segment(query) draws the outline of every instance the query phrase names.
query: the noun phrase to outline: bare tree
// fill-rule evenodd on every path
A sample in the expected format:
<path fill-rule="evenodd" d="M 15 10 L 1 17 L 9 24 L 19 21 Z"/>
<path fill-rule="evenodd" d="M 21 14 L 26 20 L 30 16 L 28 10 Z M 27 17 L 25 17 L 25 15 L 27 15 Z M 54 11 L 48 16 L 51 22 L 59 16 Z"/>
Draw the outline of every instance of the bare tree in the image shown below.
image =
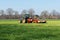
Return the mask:
<path fill-rule="evenodd" d="M 5 15 L 4 10 L 0 10 L 0 17 L 1 19 L 5 19 L 6 13 Z"/>
<path fill-rule="evenodd" d="M 52 19 L 52 16 L 54 16 L 50 13 L 48 18 L 51 19 Z"/>
<path fill-rule="evenodd" d="M 40 17 L 43 18 L 48 18 L 49 12 L 47 11 L 42 11 Z"/>
<path fill-rule="evenodd" d="M 53 16 L 56 16 L 56 10 L 54 10 L 51 12 Z"/>
<path fill-rule="evenodd" d="M 21 13 L 21 17 L 23 17 L 24 19 L 25 15 L 26 13 L 27 15 L 27 10 L 23 10 Z"/>
<path fill-rule="evenodd" d="M 14 12 L 12 8 L 8 8 L 6 11 L 7 11 L 7 15 L 9 15 L 9 18 L 12 18 L 13 12 Z"/>
<path fill-rule="evenodd" d="M 29 11 L 28 12 L 31 17 L 33 17 L 35 12 L 33 9 L 29 9 Z"/>
<path fill-rule="evenodd" d="M 6 10 L 8 15 L 13 15 L 13 11 L 14 12 L 12 8 L 9 8 Z"/>
<path fill-rule="evenodd" d="M 16 20 L 18 17 L 19 19 L 19 12 L 18 11 L 14 11 L 15 15 Z"/>
<path fill-rule="evenodd" d="M 58 12 L 55 10 L 54 9 L 51 13 L 53 19 L 58 19 L 59 18 L 58 15 L 59 17 L 59 12 Z"/>
<path fill-rule="evenodd" d="M 0 10 L 0 12 L 1 16 L 5 15 L 4 12 L 4 10 Z"/>

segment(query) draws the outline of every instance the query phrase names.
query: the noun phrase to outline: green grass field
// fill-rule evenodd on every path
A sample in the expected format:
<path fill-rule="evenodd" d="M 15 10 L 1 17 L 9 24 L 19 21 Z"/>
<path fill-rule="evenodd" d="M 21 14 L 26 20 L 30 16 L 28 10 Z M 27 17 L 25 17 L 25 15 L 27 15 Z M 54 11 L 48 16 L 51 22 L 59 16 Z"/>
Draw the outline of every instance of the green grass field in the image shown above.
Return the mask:
<path fill-rule="evenodd" d="M 60 40 L 60 20 L 47 20 L 47 23 L 32 23 L 28 24 L 27 22 L 27 24 L 23 23 L 25 24 L 21 23 L 21 25 L 18 20 L 0 20 L 0 40 Z"/>

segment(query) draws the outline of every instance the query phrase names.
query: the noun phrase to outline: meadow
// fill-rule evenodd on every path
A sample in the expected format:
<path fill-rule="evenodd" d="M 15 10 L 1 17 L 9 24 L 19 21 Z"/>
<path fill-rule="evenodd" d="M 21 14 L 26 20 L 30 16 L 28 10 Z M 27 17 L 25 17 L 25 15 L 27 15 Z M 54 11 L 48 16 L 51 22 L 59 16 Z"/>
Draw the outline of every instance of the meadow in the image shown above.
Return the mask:
<path fill-rule="evenodd" d="M 5 20 L 0 20 L 0 40 L 60 40 L 60 20 L 47 20 L 47 23 L 19 23 L 19 20 L 14 20 L 16 19 L 12 20 L 7 20 L 3 19 Z"/>

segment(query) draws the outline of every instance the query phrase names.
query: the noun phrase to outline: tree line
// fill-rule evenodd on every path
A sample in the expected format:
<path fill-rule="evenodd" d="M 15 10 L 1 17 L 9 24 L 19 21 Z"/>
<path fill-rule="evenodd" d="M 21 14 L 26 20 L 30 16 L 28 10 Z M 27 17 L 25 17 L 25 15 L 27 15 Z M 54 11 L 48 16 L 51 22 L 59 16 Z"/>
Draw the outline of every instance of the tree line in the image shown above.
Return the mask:
<path fill-rule="evenodd" d="M 22 17 L 24 17 L 25 14 L 28 14 L 32 17 L 36 16 L 37 17 L 41 19 L 60 19 L 60 12 L 58 12 L 55 10 L 51 11 L 53 12 L 47 12 L 49 11 L 45 10 L 39 13 L 35 14 L 35 10 L 33 9 L 25 10 L 25 9 L 21 11 L 23 12 L 19 13 L 18 11 L 11 9 L 13 8 L 9 8 L 7 9 L 4 11 L 5 10 L 0 10 L 0 19 L 18 19 Z M 39 15 L 38 16 L 38 14 L 39 14 Z"/>

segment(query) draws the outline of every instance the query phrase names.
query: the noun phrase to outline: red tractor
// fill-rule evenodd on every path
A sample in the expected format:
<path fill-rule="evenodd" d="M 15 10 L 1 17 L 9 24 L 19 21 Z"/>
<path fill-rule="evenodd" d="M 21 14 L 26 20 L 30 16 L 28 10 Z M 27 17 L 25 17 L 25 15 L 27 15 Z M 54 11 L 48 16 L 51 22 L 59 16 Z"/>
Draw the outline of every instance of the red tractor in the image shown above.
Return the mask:
<path fill-rule="evenodd" d="M 22 23 L 46 23 L 46 20 L 39 20 L 36 18 L 32 19 L 34 18 L 27 18 L 23 20 L 21 21 L 23 22 L 19 21 Z"/>
<path fill-rule="evenodd" d="M 37 17 L 33 18 L 35 17 L 31 18 L 33 17 L 29 17 L 29 15 L 26 15 L 24 19 L 22 18 L 20 19 L 20 23 L 46 23 L 46 20 L 39 20 Z"/>

